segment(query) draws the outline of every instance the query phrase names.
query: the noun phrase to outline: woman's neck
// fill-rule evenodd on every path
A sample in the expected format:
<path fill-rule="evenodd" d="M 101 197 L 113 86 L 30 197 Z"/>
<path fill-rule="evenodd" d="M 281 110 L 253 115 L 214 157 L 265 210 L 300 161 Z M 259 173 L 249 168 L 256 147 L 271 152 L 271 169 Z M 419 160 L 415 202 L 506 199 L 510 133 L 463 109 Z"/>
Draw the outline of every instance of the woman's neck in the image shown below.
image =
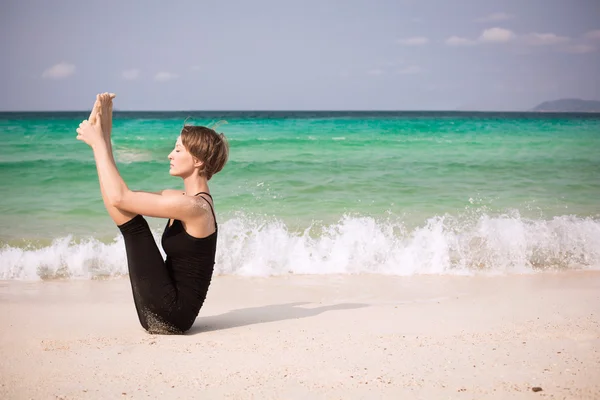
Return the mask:
<path fill-rule="evenodd" d="M 184 182 L 185 194 L 192 196 L 200 192 L 205 192 L 210 193 L 208 185 L 206 178 L 197 176 L 190 176 L 186 178 L 185 177 Z"/>

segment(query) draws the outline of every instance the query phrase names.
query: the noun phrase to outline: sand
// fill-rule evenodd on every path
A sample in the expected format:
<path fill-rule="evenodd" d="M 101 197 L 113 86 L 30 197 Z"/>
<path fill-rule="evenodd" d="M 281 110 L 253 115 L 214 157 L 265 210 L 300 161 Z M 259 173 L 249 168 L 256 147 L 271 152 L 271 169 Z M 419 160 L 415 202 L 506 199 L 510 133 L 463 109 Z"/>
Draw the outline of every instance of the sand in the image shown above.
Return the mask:
<path fill-rule="evenodd" d="M 420 276 L 394 277 L 368 275 L 346 276 L 294 276 L 263 278 L 215 277 L 206 302 L 192 330 L 184 336 L 160 336 L 147 334 L 138 323 L 127 278 L 100 281 L 0 282 L 0 399 L 230 398 L 257 399 L 600 399 L 600 272 L 567 272 L 489 277 Z"/>

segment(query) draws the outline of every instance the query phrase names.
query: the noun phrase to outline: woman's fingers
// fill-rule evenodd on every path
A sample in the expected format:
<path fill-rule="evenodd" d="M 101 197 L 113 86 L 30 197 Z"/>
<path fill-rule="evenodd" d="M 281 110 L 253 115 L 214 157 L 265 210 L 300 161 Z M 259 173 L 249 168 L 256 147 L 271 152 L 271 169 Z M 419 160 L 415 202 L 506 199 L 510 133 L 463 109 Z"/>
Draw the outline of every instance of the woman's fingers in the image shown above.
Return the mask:
<path fill-rule="evenodd" d="M 85 120 L 80 123 L 78 128 L 76 130 L 77 133 L 81 135 L 82 133 L 83 135 L 83 130 L 86 126 L 90 124 L 91 123 L 87 120 Z M 97 122 L 99 120 L 100 116 L 100 114 L 98 114 L 97 118 Z"/>

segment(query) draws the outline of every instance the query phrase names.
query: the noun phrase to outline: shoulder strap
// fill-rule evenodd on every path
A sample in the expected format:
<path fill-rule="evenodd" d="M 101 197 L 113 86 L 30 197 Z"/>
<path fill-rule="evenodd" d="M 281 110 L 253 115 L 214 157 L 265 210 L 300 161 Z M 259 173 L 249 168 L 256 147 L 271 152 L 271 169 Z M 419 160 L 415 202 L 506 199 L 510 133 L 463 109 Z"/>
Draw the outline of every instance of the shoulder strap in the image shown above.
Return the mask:
<path fill-rule="evenodd" d="M 199 192 L 193 196 L 198 196 L 200 194 L 204 194 L 208 195 L 211 199 L 212 201 L 212 197 L 209 193 L 205 192 Z"/>
<path fill-rule="evenodd" d="M 208 203 L 211 209 L 211 213 L 212 213 L 215 224 L 215 228 L 216 230 L 217 226 L 216 218 L 212 204 L 203 197 L 205 196 L 199 196 L 202 198 Z M 211 198 L 212 201 L 212 196 L 208 193 L 204 192 L 200 192 L 193 196 L 197 196 L 201 194 L 205 194 Z"/>

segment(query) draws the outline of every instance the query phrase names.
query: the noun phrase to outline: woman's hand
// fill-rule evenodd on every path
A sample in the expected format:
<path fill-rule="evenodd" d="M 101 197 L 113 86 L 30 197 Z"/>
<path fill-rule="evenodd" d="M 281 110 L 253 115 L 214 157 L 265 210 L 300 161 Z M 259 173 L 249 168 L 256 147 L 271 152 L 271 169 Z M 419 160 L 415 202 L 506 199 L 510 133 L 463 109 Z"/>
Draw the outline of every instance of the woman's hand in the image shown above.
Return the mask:
<path fill-rule="evenodd" d="M 77 130 L 77 139 L 84 142 L 93 148 L 99 145 L 106 144 L 105 138 L 102 127 L 102 117 L 101 113 L 97 113 L 96 117 L 96 121 L 93 123 L 87 120 L 82 121 L 79 126 Z"/>

